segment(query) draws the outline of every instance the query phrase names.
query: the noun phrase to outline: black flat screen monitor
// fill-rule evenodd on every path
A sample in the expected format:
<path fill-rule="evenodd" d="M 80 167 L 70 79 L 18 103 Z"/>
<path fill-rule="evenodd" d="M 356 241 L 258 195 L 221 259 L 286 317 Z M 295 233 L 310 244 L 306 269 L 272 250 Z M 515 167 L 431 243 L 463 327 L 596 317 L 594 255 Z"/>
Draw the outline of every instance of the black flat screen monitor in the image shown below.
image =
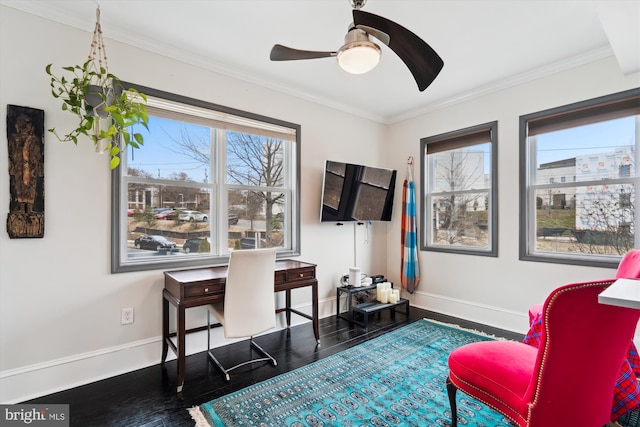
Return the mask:
<path fill-rule="evenodd" d="M 396 171 L 394 170 L 326 160 L 323 181 L 321 216 L 321 222 L 376 221 L 391 221 L 396 175 Z"/>

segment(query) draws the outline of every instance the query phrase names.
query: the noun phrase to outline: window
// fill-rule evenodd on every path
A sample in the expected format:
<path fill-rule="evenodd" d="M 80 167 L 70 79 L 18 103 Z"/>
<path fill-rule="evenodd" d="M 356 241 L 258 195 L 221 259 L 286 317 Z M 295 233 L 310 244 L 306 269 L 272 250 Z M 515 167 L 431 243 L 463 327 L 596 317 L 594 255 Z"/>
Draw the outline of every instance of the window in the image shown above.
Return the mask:
<path fill-rule="evenodd" d="M 638 218 L 635 207 L 639 180 L 637 165 L 640 125 L 640 88 L 520 117 L 521 195 L 520 258 L 526 260 L 615 267 L 623 254 L 639 245 L 635 230 Z M 549 178 L 568 175 L 574 179 L 554 183 Z"/>
<path fill-rule="evenodd" d="M 462 253 L 497 257 L 497 180 L 495 172 L 497 165 L 497 121 L 485 124 L 428 138 L 421 139 L 421 151 L 423 155 L 421 163 L 421 180 L 425 193 L 421 199 L 422 227 L 421 250 Z"/>
<path fill-rule="evenodd" d="M 278 247 L 278 257 L 296 256 L 300 253 L 299 228 L 299 166 L 300 126 L 294 124 L 130 84 L 148 96 L 149 129 L 136 129 L 144 134 L 144 146 L 140 149 L 128 149 L 112 176 L 112 272 L 222 264 L 228 262 L 229 251 L 263 247 Z"/>

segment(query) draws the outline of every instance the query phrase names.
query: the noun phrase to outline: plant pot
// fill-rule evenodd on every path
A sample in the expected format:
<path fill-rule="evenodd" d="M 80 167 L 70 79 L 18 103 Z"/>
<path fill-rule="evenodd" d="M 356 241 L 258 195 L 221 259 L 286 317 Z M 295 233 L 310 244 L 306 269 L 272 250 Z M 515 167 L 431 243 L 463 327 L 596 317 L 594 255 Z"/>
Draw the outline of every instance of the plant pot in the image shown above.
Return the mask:
<path fill-rule="evenodd" d="M 98 117 L 106 117 L 109 115 L 104 111 L 104 107 L 112 104 L 114 99 L 114 94 L 113 89 L 109 87 L 105 88 L 97 85 L 89 85 L 84 95 L 85 99 L 85 104 L 87 112 L 92 115 Z M 106 89 L 106 95 L 104 94 Z"/>

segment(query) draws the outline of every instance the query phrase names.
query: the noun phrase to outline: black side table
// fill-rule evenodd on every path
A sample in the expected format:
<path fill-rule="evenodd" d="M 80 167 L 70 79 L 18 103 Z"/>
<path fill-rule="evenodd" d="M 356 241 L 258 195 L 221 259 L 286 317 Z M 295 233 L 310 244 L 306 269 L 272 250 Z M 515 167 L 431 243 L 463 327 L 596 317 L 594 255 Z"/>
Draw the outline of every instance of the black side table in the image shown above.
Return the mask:
<path fill-rule="evenodd" d="M 368 330 L 368 318 L 371 313 L 379 313 L 383 310 L 390 309 L 392 318 L 395 318 L 396 307 L 404 306 L 404 313 L 409 320 L 409 301 L 405 299 L 399 299 L 397 303 L 381 303 L 375 300 L 353 305 L 353 295 L 362 292 L 367 291 L 376 290 L 377 285 L 355 287 L 350 285 L 348 286 L 337 287 L 337 317 L 362 326 Z M 344 295 L 347 299 L 347 311 L 340 311 L 340 304 Z M 354 314 L 359 314 L 363 321 L 356 320 Z"/>

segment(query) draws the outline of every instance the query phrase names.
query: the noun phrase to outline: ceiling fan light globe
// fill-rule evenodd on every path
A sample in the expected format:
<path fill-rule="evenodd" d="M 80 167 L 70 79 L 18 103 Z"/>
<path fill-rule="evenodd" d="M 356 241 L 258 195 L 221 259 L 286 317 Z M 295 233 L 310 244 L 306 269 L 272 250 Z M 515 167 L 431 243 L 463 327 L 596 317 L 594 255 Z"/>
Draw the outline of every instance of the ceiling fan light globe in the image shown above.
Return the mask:
<path fill-rule="evenodd" d="M 364 41 L 346 44 L 340 49 L 337 55 L 337 59 L 339 64 L 342 69 L 352 74 L 362 74 L 371 70 L 379 63 L 381 56 L 381 50 L 376 44 L 368 41 Z"/>

